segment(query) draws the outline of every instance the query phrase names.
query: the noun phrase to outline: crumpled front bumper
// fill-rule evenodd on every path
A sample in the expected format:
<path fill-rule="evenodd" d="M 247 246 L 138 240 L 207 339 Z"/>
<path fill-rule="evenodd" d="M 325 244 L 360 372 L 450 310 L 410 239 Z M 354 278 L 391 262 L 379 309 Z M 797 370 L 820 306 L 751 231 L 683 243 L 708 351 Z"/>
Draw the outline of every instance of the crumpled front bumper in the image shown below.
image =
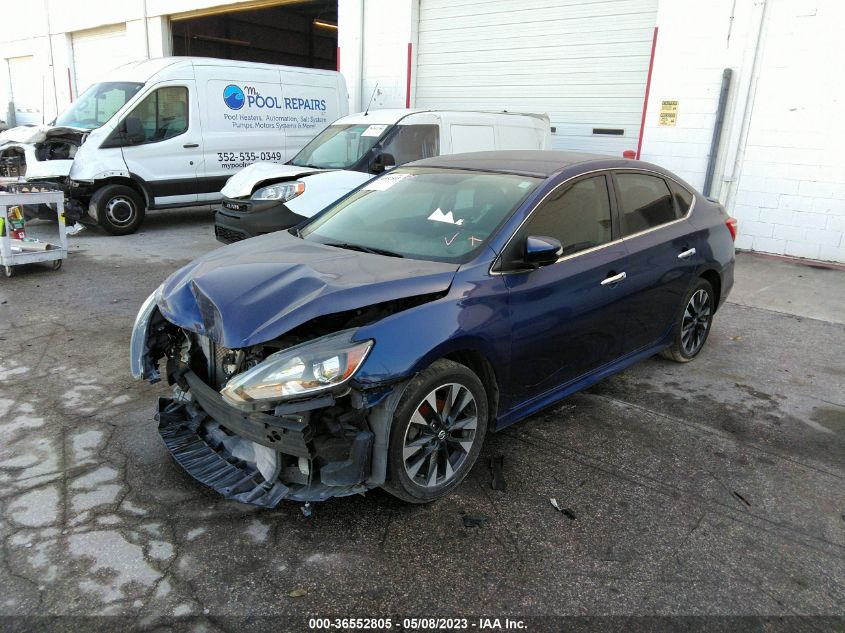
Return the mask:
<path fill-rule="evenodd" d="M 188 474 L 228 499 L 269 508 L 275 507 L 284 499 L 295 501 L 321 501 L 332 497 L 363 493 L 369 488 L 363 483 L 369 475 L 374 433 L 362 430 L 352 441 L 347 460 L 323 465 L 318 474 L 306 482 L 285 481 L 285 471 L 279 468 L 269 480 L 262 474 L 257 461 L 236 454 L 230 441 L 245 441 L 254 447 L 256 455 L 271 461 L 284 455 L 306 460 L 312 473 L 314 452 L 312 427 L 295 416 L 282 417 L 259 413 L 243 413 L 226 404 L 220 395 L 190 371 L 184 375 L 189 388 L 189 399 L 160 398 L 157 417 L 160 434 L 174 458 Z"/>

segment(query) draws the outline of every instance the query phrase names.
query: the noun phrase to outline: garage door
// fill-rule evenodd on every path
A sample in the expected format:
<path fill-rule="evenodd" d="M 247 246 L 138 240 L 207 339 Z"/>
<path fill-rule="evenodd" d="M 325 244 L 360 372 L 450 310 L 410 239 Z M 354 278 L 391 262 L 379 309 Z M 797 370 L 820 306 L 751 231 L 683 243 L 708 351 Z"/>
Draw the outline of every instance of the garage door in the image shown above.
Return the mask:
<path fill-rule="evenodd" d="M 14 104 L 16 125 L 37 124 L 42 123 L 43 79 L 40 69 L 36 67 L 33 56 L 8 58 L 8 63 L 12 94 L 11 97 Z M 1 114 L 0 118 L 6 118 Z"/>
<path fill-rule="evenodd" d="M 93 83 L 100 81 L 105 73 L 114 68 L 132 60 L 127 52 L 125 24 L 117 25 L 77 32 L 72 35 L 74 72 L 77 96 Z"/>
<path fill-rule="evenodd" d="M 657 9 L 658 0 L 421 0 L 416 81 L 415 107 L 505 110 L 547 113 L 554 129 L 552 148 L 608 153 L 619 156 L 625 149 L 636 149 Z"/>

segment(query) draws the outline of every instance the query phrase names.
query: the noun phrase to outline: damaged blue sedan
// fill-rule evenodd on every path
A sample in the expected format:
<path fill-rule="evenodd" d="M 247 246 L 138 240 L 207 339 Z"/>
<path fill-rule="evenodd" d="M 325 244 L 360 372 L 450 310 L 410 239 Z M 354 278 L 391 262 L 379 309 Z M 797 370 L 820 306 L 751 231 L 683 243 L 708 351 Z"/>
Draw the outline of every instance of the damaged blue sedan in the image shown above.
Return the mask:
<path fill-rule="evenodd" d="M 653 354 L 685 363 L 697 356 L 705 345 L 715 312 L 732 289 L 736 224 L 719 206 L 661 167 L 641 162 L 565 152 L 490 152 L 430 158 L 398 168 L 362 186 L 300 227 L 244 241 L 209 253 L 172 275 L 141 306 L 131 339 L 131 369 L 135 378 L 166 379 L 174 393 L 158 403 L 159 432 L 174 458 L 190 475 L 230 499 L 273 508 L 283 499 L 311 502 L 381 487 L 405 501 L 420 503 L 444 497 L 464 479 L 477 459 L 485 437 Z"/>

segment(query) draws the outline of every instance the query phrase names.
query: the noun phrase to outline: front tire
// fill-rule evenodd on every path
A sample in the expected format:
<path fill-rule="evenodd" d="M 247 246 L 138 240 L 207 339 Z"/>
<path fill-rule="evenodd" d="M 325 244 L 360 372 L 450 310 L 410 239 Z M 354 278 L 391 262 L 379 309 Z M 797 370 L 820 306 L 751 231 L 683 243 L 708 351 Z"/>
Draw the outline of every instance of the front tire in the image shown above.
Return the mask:
<path fill-rule="evenodd" d="M 109 234 L 119 236 L 134 233 L 142 223 L 145 213 L 145 205 L 142 196 L 129 186 L 112 184 L 103 187 L 95 192 L 90 203 L 95 210 L 98 224 Z"/>
<path fill-rule="evenodd" d="M 460 484 L 477 460 L 486 433 L 489 415 L 485 388 L 477 375 L 465 366 L 442 358 L 417 375 L 407 386 L 394 414 L 388 451 L 388 480 L 383 488 L 398 498 L 411 503 L 425 503 L 444 497 Z"/>
<path fill-rule="evenodd" d="M 677 317 L 675 331 L 672 344 L 661 353 L 663 357 L 681 363 L 689 362 L 700 353 L 708 337 L 712 324 L 713 315 L 715 311 L 715 295 L 711 285 L 706 279 L 699 279 L 686 295 L 682 303 L 680 313 Z"/>

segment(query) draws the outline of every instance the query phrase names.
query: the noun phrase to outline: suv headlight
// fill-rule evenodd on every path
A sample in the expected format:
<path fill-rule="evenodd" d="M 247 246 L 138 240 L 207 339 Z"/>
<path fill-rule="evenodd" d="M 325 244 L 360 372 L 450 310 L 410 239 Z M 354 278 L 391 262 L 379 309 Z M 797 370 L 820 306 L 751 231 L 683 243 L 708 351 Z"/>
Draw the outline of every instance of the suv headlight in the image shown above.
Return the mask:
<path fill-rule="evenodd" d="M 266 186 L 259 189 L 254 192 L 251 197 L 252 200 L 277 200 L 283 202 L 288 201 L 302 194 L 305 189 L 305 183 L 301 181 L 295 181 L 291 182 L 284 182 Z"/>
<path fill-rule="evenodd" d="M 342 332 L 330 335 L 272 354 L 253 368 L 232 378 L 221 391 L 226 402 L 239 409 L 250 411 L 266 409 L 280 402 L 331 390 L 347 382 L 361 366 L 373 344 L 372 340 L 360 342 L 351 341 L 356 330 L 347 330 Z"/>

